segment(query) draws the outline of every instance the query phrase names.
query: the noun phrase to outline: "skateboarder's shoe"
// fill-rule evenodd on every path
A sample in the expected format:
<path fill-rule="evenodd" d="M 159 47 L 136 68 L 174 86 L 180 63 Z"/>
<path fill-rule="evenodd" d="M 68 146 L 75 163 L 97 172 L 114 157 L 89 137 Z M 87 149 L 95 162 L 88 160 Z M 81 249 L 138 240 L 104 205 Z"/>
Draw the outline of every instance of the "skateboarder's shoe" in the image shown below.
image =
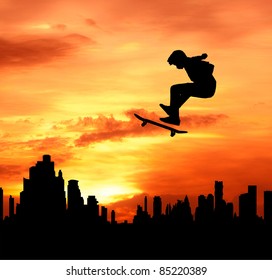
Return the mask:
<path fill-rule="evenodd" d="M 171 117 L 161 118 L 160 119 L 160 120 L 166 123 L 172 124 L 175 125 L 180 125 L 180 121 L 179 117 L 173 117 L 169 116 Z"/>
<path fill-rule="evenodd" d="M 173 114 L 173 110 L 172 110 L 171 106 L 168 106 L 163 104 L 159 104 L 160 106 L 169 116 Z"/>

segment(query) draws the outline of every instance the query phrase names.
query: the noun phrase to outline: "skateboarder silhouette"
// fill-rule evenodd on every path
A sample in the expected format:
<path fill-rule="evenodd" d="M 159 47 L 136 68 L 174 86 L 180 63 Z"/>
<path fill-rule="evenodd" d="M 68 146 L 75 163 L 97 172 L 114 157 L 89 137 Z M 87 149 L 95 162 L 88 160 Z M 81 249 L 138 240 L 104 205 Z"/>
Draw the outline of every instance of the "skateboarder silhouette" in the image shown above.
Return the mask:
<path fill-rule="evenodd" d="M 205 98 L 209 98 L 213 96 L 215 92 L 216 86 L 216 81 L 213 74 L 214 65 L 210 63 L 202 60 L 207 58 L 208 55 L 205 53 L 199 56 L 189 57 L 181 50 L 174 50 L 167 60 L 170 65 L 175 65 L 177 69 L 182 69 L 184 68 L 188 76 L 193 83 L 189 83 L 177 84 L 171 86 L 170 91 L 170 105 L 168 106 L 160 103 L 161 108 L 170 116 L 164 118 L 160 118 L 160 120 L 166 123 L 177 125 L 181 124 L 180 123 L 179 113 L 179 109 L 190 97 Z"/>

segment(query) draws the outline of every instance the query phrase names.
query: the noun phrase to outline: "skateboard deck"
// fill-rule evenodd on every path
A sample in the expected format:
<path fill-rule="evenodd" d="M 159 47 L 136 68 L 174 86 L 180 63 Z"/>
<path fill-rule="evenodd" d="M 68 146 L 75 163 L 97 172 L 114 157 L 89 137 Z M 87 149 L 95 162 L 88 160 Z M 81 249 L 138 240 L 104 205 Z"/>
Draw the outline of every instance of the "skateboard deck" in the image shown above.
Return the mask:
<path fill-rule="evenodd" d="M 135 117 L 142 121 L 142 122 L 141 126 L 145 126 L 147 123 L 152 124 L 159 127 L 169 130 L 170 130 L 171 134 L 170 135 L 171 137 L 175 136 L 176 133 L 188 133 L 188 131 L 183 130 L 179 130 L 167 125 L 165 125 L 161 123 L 145 118 L 142 117 L 135 113 Z"/>

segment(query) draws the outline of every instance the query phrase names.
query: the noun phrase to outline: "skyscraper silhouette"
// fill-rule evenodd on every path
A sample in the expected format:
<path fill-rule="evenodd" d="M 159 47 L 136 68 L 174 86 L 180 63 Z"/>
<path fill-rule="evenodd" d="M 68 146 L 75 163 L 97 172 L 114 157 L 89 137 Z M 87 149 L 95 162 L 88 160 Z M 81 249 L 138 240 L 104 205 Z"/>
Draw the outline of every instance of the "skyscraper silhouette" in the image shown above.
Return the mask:
<path fill-rule="evenodd" d="M 29 179 L 24 178 L 23 183 L 23 190 L 20 194 L 20 203 L 17 208 L 18 213 L 21 218 L 33 219 L 37 221 L 42 220 L 50 220 L 54 219 L 59 220 L 65 214 L 66 206 L 66 200 L 64 188 L 64 180 L 62 177 L 62 172 L 60 171 L 58 172 L 58 176 L 55 176 L 54 164 L 51 160 L 50 155 L 43 155 L 43 160 L 37 162 L 35 166 L 30 167 L 29 172 Z"/>
<path fill-rule="evenodd" d="M 162 211 L 162 204 L 161 197 L 159 196 L 154 196 L 153 201 L 153 219 L 159 219 L 161 217 Z"/>
<path fill-rule="evenodd" d="M 102 223 L 107 223 L 108 219 L 107 218 L 107 208 L 104 206 L 102 206 L 101 209 L 101 219 Z"/>
<path fill-rule="evenodd" d="M 206 224 L 208 220 L 208 202 L 205 196 L 203 195 L 199 195 L 198 198 L 198 205 L 195 210 L 195 221 L 199 224 Z"/>
<path fill-rule="evenodd" d="M 144 201 L 144 212 L 148 213 L 146 212 L 148 212 L 147 207 L 147 196 L 145 196 Z"/>
<path fill-rule="evenodd" d="M 214 210 L 215 222 L 218 223 L 224 223 L 226 219 L 226 203 L 224 199 L 223 198 L 223 182 L 221 181 L 215 181 L 214 198 L 215 196 L 215 206 Z"/>
<path fill-rule="evenodd" d="M 68 200 L 66 209 L 64 183 L 61 170 L 55 176 L 54 165 L 49 155 L 44 155 L 43 159 L 29 169 L 29 179 L 23 179 L 23 190 L 20 194 L 20 203 L 14 213 L 14 197 L 9 197 L 9 217 L 3 218 L 3 189 L 0 187 L 0 208 L 1 212 L 0 235 L 0 258 L 28 258 L 30 253 L 31 258 L 43 258 L 49 255 L 49 259 L 62 258 L 111 258 L 134 258 L 136 251 L 143 250 L 144 257 L 153 258 L 172 258 L 177 252 L 181 258 L 207 258 L 211 251 L 213 257 L 220 258 L 225 258 L 228 252 L 235 257 L 264 258 L 263 249 L 270 253 L 272 249 L 272 191 L 264 191 L 264 219 L 257 217 L 257 187 L 249 184 L 247 193 L 241 194 L 239 198 L 239 216 L 233 213 L 233 203 L 226 202 L 223 197 L 223 181 L 215 181 L 214 193 L 207 196 L 200 194 L 198 198 L 198 204 L 195 210 L 195 220 L 193 217 L 188 196 L 172 205 L 167 204 L 163 214 L 162 207 L 162 200 L 160 196 L 153 196 L 153 217 L 149 215 L 147 209 L 147 195 L 143 200 L 143 206 L 137 204 L 137 211 L 132 223 L 126 222 L 116 222 L 115 211 L 111 211 L 110 223 L 108 220 L 108 212 L 105 206 L 100 207 L 95 195 L 88 196 L 86 206 L 80 191 L 78 180 L 69 180 L 67 187 Z M 123 241 L 128 235 L 131 241 L 130 245 Z M 166 256 L 162 253 L 165 249 L 170 254 Z M 53 220 L 57 218 L 57 223 L 47 222 Z"/>
<path fill-rule="evenodd" d="M 242 222 L 246 222 L 247 223 L 251 222 L 255 222 L 257 217 L 257 187 L 254 185 L 249 185 L 248 188 L 248 192 L 240 195 L 239 198 L 239 217 Z"/>
<path fill-rule="evenodd" d="M 81 192 L 78 185 L 78 180 L 70 180 L 69 179 L 67 188 L 68 196 L 68 211 L 71 213 L 79 212 L 83 209 L 84 201 L 83 197 L 81 196 Z"/>
<path fill-rule="evenodd" d="M 255 185 L 249 185 L 248 188 L 248 194 L 249 204 L 249 208 L 250 214 L 249 214 L 252 218 L 252 220 L 256 219 L 257 213 L 257 186 Z"/>
<path fill-rule="evenodd" d="M 95 196 L 93 195 L 89 195 L 87 199 L 87 214 L 90 219 L 94 221 L 98 221 L 99 215 L 99 207 L 98 202 Z"/>
<path fill-rule="evenodd" d="M 214 190 L 215 194 L 215 211 L 220 211 L 222 207 L 223 201 L 223 182 L 221 181 L 215 181 L 215 192 Z"/>
<path fill-rule="evenodd" d="M 14 199 L 10 194 L 9 201 L 9 217 L 12 218 L 14 217 Z"/>
<path fill-rule="evenodd" d="M 111 212 L 111 224 L 116 224 L 116 221 L 115 212 L 113 209 Z"/>

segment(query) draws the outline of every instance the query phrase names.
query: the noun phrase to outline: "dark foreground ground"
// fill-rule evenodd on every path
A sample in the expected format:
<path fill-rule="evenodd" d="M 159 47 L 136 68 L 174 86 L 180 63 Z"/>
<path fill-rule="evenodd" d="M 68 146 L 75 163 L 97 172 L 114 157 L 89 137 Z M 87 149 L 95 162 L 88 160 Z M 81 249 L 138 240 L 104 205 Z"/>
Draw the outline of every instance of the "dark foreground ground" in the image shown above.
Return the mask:
<path fill-rule="evenodd" d="M 272 228 L 267 226 L 261 225 L 257 227 L 249 226 L 195 226 L 162 226 L 156 225 L 150 226 L 127 224 L 86 226 L 57 224 L 48 226 L 42 225 L 38 226 L 14 225 L 4 226 L 0 227 L 0 259 L 34 259 L 47 260 L 60 259 L 69 260 L 100 259 L 104 260 L 109 259 L 190 259 L 194 260 L 201 259 L 221 259 L 225 260 L 230 259 L 272 259 Z"/>

